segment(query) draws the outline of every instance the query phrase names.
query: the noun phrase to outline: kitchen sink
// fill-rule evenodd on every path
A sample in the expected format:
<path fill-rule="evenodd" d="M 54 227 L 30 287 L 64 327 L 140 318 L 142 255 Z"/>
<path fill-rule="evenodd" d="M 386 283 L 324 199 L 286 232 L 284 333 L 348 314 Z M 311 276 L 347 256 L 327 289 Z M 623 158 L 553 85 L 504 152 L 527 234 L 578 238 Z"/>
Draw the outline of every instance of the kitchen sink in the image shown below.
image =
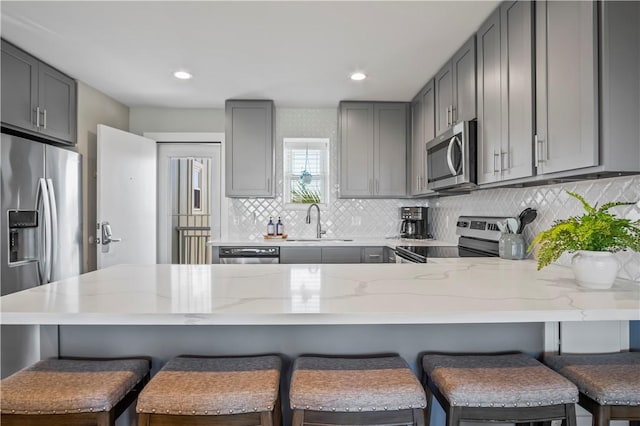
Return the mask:
<path fill-rule="evenodd" d="M 337 239 L 327 238 L 323 238 L 321 239 L 288 239 L 285 241 L 294 242 L 350 242 L 354 240 L 352 239 Z"/>

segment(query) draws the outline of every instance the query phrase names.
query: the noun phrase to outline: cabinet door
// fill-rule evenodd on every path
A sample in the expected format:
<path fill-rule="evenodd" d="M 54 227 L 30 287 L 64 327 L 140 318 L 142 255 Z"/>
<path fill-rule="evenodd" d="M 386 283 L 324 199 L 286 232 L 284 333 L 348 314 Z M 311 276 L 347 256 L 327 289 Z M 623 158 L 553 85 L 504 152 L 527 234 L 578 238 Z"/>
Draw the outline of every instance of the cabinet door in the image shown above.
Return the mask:
<path fill-rule="evenodd" d="M 236 100 L 226 102 L 226 115 L 225 119 L 226 137 L 226 197 L 273 197 L 274 191 L 273 101 L 248 101 Z"/>
<path fill-rule="evenodd" d="M 476 55 L 475 36 L 472 36 L 453 57 L 451 62 L 453 77 L 453 100 L 452 121 L 456 122 L 472 120 L 476 118 Z"/>
<path fill-rule="evenodd" d="M 38 73 L 38 103 L 41 113 L 41 122 L 40 133 L 73 144 L 76 142 L 76 85 L 74 80 L 49 66 L 40 62 Z"/>
<path fill-rule="evenodd" d="M 453 84 L 453 79 L 451 66 L 451 62 L 449 62 L 436 74 L 435 81 L 435 116 L 436 136 L 440 135 L 450 127 L 451 119 L 451 111 L 453 100 L 452 88 Z"/>
<path fill-rule="evenodd" d="M 533 175 L 533 119 L 534 115 L 533 56 L 533 3 L 529 1 L 510 1 L 502 4 L 500 8 L 502 41 L 502 68 L 501 72 L 502 80 L 502 144 L 500 152 L 500 168 L 503 180 L 528 177 Z"/>
<path fill-rule="evenodd" d="M 319 247 L 280 247 L 280 264 L 318 264 L 322 263 L 322 249 Z"/>
<path fill-rule="evenodd" d="M 598 122 L 597 107 L 598 103 L 597 44 L 597 8 L 598 2 L 538 1 L 536 5 L 536 100 L 537 110 L 536 119 L 537 127 L 536 162 L 539 174 L 543 174 L 598 165 Z"/>
<path fill-rule="evenodd" d="M 358 197 L 372 197 L 374 190 L 374 108 L 372 103 L 344 102 L 340 104 L 340 194 L 341 198 Z"/>
<path fill-rule="evenodd" d="M 422 179 L 424 179 L 424 156 L 421 147 L 424 148 L 424 124 L 423 101 L 422 91 L 421 91 L 411 104 L 412 121 L 411 150 L 410 172 L 409 176 L 410 182 L 410 191 L 411 195 L 416 195 L 420 194 L 422 186 Z"/>
<path fill-rule="evenodd" d="M 1 72 L 1 107 L 2 111 L 1 118 L 3 124 L 37 132 L 36 122 L 37 92 L 37 84 L 38 62 L 35 58 L 16 48 L 2 39 Z"/>
<path fill-rule="evenodd" d="M 363 263 L 384 263 L 384 247 L 365 247 L 363 250 Z"/>
<path fill-rule="evenodd" d="M 498 181 L 500 177 L 499 163 L 502 134 L 501 87 L 501 45 L 500 12 L 498 8 L 480 28 L 477 33 L 477 49 L 478 59 L 477 63 L 478 93 L 477 169 L 478 184 Z"/>
<path fill-rule="evenodd" d="M 374 168 L 375 182 L 374 195 L 380 197 L 387 197 L 406 196 L 406 174 L 407 154 L 408 116 L 407 103 L 380 103 L 374 105 L 374 121 L 375 125 L 374 136 Z"/>
<path fill-rule="evenodd" d="M 333 264 L 356 263 L 361 263 L 361 247 L 322 247 L 322 264 Z"/>

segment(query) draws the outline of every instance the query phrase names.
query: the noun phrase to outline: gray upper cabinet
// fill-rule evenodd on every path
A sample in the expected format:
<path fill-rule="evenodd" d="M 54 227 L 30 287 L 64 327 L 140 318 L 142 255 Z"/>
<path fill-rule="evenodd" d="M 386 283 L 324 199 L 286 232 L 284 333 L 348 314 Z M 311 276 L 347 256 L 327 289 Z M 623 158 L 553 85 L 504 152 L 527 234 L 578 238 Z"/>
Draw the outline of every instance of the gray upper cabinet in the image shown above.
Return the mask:
<path fill-rule="evenodd" d="M 434 191 L 427 189 L 426 163 L 426 143 L 435 137 L 435 90 L 434 81 L 432 78 L 414 99 L 411 106 L 412 112 L 412 129 L 411 148 L 410 173 L 408 177 L 410 184 L 410 194 L 414 196 L 425 195 Z"/>
<path fill-rule="evenodd" d="M 536 5 L 536 46 L 537 51 L 536 74 L 536 164 L 538 174 L 546 174 L 598 165 L 598 49 L 597 30 L 598 2 L 538 1 Z"/>
<path fill-rule="evenodd" d="M 2 39 L 2 125 L 9 128 L 64 144 L 76 144 L 76 84 L 74 80 Z"/>
<path fill-rule="evenodd" d="M 367 198 L 373 196 L 372 184 L 374 179 L 374 110 L 373 103 L 351 102 L 341 102 L 340 107 L 340 197 Z"/>
<path fill-rule="evenodd" d="M 485 22 L 477 33 L 478 124 L 478 183 L 482 184 L 532 176 L 533 172 L 532 155 L 533 123 L 533 3 L 526 1 L 511 1 L 503 3 Z"/>
<path fill-rule="evenodd" d="M 341 102 L 339 115 L 340 153 L 340 198 L 379 198 L 400 197 L 406 195 L 406 172 L 408 125 L 408 104 L 401 103 Z"/>
<path fill-rule="evenodd" d="M 406 196 L 406 174 L 408 127 L 408 103 L 375 103 L 374 108 L 374 118 L 375 128 L 374 135 L 375 175 L 374 196 L 379 197 L 401 197 Z"/>
<path fill-rule="evenodd" d="M 274 106 L 273 101 L 267 100 L 247 101 L 243 100 L 228 100 L 225 104 L 226 113 L 225 117 L 226 197 L 259 197 L 270 198 L 274 196 L 274 160 Z"/>
<path fill-rule="evenodd" d="M 471 36 L 465 43 L 441 69 L 435 76 L 435 131 L 437 137 L 457 122 L 471 120 L 476 118 L 476 55 L 475 36 Z"/>

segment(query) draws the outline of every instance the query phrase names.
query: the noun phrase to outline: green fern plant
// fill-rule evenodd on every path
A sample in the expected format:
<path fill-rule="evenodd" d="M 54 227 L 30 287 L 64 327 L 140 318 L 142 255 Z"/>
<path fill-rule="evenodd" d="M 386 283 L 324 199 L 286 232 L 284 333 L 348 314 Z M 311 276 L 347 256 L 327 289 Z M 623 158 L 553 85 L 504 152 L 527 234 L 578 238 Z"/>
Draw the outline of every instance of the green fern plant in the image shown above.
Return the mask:
<path fill-rule="evenodd" d="M 565 251 L 574 252 L 579 250 L 592 251 L 604 251 L 615 252 L 627 249 L 640 252 L 640 220 L 634 222 L 628 219 L 618 218 L 607 211 L 612 208 L 618 206 L 636 204 L 632 202 L 609 202 L 598 208 L 596 203 L 593 207 L 579 194 L 567 191 L 569 195 L 580 201 L 583 205 L 586 213 L 578 217 L 574 216 L 567 219 L 555 221 L 553 226 L 549 229 L 541 232 L 536 236 L 528 248 L 528 252 L 532 250 L 534 246 L 538 245 L 538 270 L 557 260 Z"/>
<path fill-rule="evenodd" d="M 291 202 L 294 203 L 308 204 L 315 203 L 320 203 L 321 201 L 319 192 L 314 190 L 308 189 L 305 184 L 301 182 L 297 182 L 297 188 L 293 188 L 291 191 Z"/>

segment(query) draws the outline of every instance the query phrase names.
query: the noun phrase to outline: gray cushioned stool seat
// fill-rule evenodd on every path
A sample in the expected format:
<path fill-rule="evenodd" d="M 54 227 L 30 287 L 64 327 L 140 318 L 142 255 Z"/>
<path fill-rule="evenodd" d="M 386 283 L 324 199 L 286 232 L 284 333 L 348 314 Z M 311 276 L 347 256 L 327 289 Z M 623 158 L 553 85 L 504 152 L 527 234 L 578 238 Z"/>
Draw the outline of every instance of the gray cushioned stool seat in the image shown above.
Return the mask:
<path fill-rule="evenodd" d="M 137 413 L 180 415 L 224 415 L 272 411 L 278 398 L 281 364 L 281 359 L 277 356 L 258 356 L 252 357 L 209 358 L 201 357 L 178 357 L 168 362 L 152 379 L 139 395 L 137 406 Z"/>
<path fill-rule="evenodd" d="M 640 405 L 640 352 L 629 352 L 627 353 L 575 355 L 560 355 L 547 357 L 545 361 L 549 366 L 576 384 L 580 391 L 602 405 Z"/>
<path fill-rule="evenodd" d="M 149 373 L 149 361 L 140 359 L 122 360 L 93 360 L 49 359 L 37 363 L 8 377 L 1 382 L 0 409 L 1 413 L 21 414 L 25 415 L 80 413 L 109 411 Z"/>
<path fill-rule="evenodd" d="M 452 406 L 489 407 L 519 407 L 555 405 L 576 402 L 578 395 L 578 391 L 575 385 L 565 378 L 531 357 L 524 354 L 492 355 L 442 355 L 430 354 L 423 357 L 422 361 L 424 370 L 443 395 Z"/>
<path fill-rule="evenodd" d="M 295 359 L 290 389 L 290 401 L 292 409 L 323 411 L 350 412 L 362 412 L 392 410 L 421 409 L 426 406 L 426 397 L 422 386 L 404 360 L 397 356 L 369 358 L 339 358 L 306 356 Z"/>

